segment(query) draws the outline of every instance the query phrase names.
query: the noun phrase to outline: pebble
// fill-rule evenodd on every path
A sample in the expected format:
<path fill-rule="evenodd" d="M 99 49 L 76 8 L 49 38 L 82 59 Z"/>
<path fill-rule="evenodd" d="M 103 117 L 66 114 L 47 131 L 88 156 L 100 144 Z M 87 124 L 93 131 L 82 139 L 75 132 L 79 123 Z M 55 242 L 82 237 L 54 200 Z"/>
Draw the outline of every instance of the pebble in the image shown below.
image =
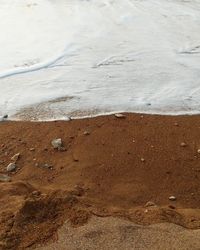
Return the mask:
<path fill-rule="evenodd" d="M 38 196 L 42 193 L 40 191 L 36 190 L 35 189 L 32 193 L 32 195 L 37 196 Z"/>
<path fill-rule="evenodd" d="M 174 209 L 176 209 L 176 207 L 172 205 L 169 205 L 169 208 Z"/>
<path fill-rule="evenodd" d="M 175 121 L 174 126 L 178 126 L 180 125 L 176 122 Z"/>
<path fill-rule="evenodd" d="M 171 201 L 176 201 L 176 197 L 174 196 L 170 196 L 169 199 Z"/>
<path fill-rule="evenodd" d="M 119 118 L 123 118 L 127 117 L 123 114 L 119 113 L 114 115 L 116 116 L 114 117 Z"/>
<path fill-rule="evenodd" d="M 32 151 L 35 151 L 35 148 L 31 148 L 28 150 Z"/>
<path fill-rule="evenodd" d="M 200 149 L 199 150 L 198 148 L 197 153 L 200 154 Z"/>
<path fill-rule="evenodd" d="M 15 162 L 19 159 L 20 155 L 20 153 L 19 153 L 15 154 L 15 155 L 11 157 L 11 160 Z"/>
<path fill-rule="evenodd" d="M 5 115 L 0 117 L 0 122 L 2 122 L 8 119 L 8 115 Z"/>
<path fill-rule="evenodd" d="M 184 142 L 183 142 L 179 145 L 182 147 L 186 147 L 188 145 Z"/>
<path fill-rule="evenodd" d="M 14 163 L 10 163 L 7 167 L 7 169 L 6 167 L 7 172 L 11 172 L 15 170 L 16 168 L 16 164 Z"/>
<path fill-rule="evenodd" d="M 11 181 L 11 177 L 7 175 L 0 174 L 0 182 L 10 182 Z"/>
<path fill-rule="evenodd" d="M 84 131 L 84 133 L 82 134 L 86 135 L 90 135 L 90 132 L 88 131 Z"/>
<path fill-rule="evenodd" d="M 52 170 L 53 168 L 53 166 L 47 163 L 46 163 L 42 165 L 43 168 L 50 169 Z"/>
<path fill-rule="evenodd" d="M 145 205 L 145 207 L 150 207 L 155 206 L 157 205 L 153 202 L 152 201 L 148 201 Z"/>
<path fill-rule="evenodd" d="M 145 159 L 143 158 L 141 158 L 141 162 L 145 162 Z"/>
<path fill-rule="evenodd" d="M 52 145 L 54 149 L 60 149 L 62 146 L 62 142 L 61 138 L 57 138 L 59 139 L 53 139 L 51 142 Z"/>

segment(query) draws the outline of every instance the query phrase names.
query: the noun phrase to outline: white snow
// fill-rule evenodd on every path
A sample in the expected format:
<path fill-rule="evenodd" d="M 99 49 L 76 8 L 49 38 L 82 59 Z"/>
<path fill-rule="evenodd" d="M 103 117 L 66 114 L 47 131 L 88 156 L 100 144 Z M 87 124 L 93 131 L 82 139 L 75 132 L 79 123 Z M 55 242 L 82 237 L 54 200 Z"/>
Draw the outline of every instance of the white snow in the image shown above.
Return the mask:
<path fill-rule="evenodd" d="M 35 106 L 36 111 L 40 112 L 41 103 L 46 103 L 41 107 L 50 113 L 43 119 L 59 118 L 76 111 L 95 111 L 101 113 L 123 111 L 169 114 L 189 114 L 200 113 L 200 0 L 83 0 L 0 0 L 0 115 L 8 114 L 14 119 L 16 114 L 22 109 Z M 62 101 L 50 102 L 57 98 Z"/>

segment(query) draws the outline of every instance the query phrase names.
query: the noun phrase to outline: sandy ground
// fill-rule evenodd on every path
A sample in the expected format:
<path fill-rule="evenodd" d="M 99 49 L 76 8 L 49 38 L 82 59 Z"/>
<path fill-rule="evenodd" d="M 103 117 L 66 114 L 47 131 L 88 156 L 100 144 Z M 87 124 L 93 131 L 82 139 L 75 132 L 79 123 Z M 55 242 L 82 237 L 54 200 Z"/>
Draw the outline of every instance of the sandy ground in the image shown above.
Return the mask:
<path fill-rule="evenodd" d="M 40 247 L 48 243 L 46 249 L 116 249 L 150 249 L 200 249 L 199 238 L 199 232 L 190 229 L 200 229 L 200 188 L 199 183 L 200 175 L 199 154 L 200 144 L 200 116 L 155 116 L 135 114 L 126 114 L 125 118 L 116 118 L 114 115 L 81 120 L 46 122 L 0 122 L 0 129 L 0 249 L 22 249 Z M 13 155 L 20 153 L 19 159 L 16 160 L 16 170 L 7 173 L 6 166 L 13 161 Z M 56 138 L 62 138 L 63 144 L 61 150 L 54 149 L 50 142 Z M 175 201 L 170 201 L 169 196 L 175 196 Z M 6 175 L 7 181 L 2 181 L 3 175 Z"/>
<path fill-rule="evenodd" d="M 58 232 L 58 239 L 55 243 L 49 244 L 45 247 L 37 248 L 39 250 L 75 250 L 79 249 L 96 250 L 103 250 L 107 249 L 118 250 L 135 250 L 133 249 L 142 250 L 191 250 L 200 249 L 200 230 L 188 230 L 176 225 L 167 223 L 151 225 L 152 226 L 140 226 L 125 220 L 114 218 L 105 218 L 93 217 L 87 224 L 81 227 L 75 228 L 71 227 L 67 222 Z"/>

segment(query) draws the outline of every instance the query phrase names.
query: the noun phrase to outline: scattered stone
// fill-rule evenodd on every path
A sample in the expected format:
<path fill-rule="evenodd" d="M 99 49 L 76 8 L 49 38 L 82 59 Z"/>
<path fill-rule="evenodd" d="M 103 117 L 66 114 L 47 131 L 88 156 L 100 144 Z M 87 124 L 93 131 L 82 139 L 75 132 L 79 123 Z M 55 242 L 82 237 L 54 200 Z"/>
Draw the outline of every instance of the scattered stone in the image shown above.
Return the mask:
<path fill-rule="evenodd" d="M 40 191 L 36 190 L 32 192 L 32 195 L 37 196 L 38 196 L 42 193 Z"/>
<path fill-rule="evenodd" d="M 65 121 L 71 121 L 73 119 L 69 116 L 66 116 L 62 119 Z"/>
<path fill-rule="evenodd" d="M 178 126 L 180 125 L 176 122 L 175 121 L 174 126 Z"/>
<path fill-rule="evenodd" d="M 141 162 L 145 162 L 145 159 L 143 158 L 141 158 Z"/>
<path fill-rule="evenodd" d="M 65 147 L 60 147 L 58 150 L 63 152 L 67 150 L 66 149 Z"/>
<path fill-rule="evenodd" d="M 169 205 L 169 208 L 174 209 L 176 209 L 176 207 L 172 205 Z"/>
<path fill-rule="evenodd" d="M 16 163 L 20 156 L 20 153 L 15 154 L 12 158 L 11 156 L 11 160 L 15 162 Z"/>
<path fill-rule="evenodd" d="M 10 163 L 7 167 L 7 169 L 6 167 L 7 172 L 11 172 L 16 170 L 16 166 L 17 167 L 15 163 Z"/>
<path fill-rule="evenodd" d="M 176 201 L 176 197 L 174 196 L 170 196 L 169 199 L 171 201 Z"/>
<path fill-rule="evenodd" d="M 145 205 L 145 207 L 155 207 L 156 205 L 154 202 L 150 201 L 148 201 Z"/>
<path fill-rule="evenodd" d="M 11 181 L 11 177 L 7 175 L 0 174 L 0 182 L 10 182 Z"/>
<path fill-rule="evenodd" d="M 56 139 L 52 140 L 52 142 L 51 143 L 54 149 L 58 149 L 59 150 L 62 146 L 62 142 L 61 138 Z"/>
<path fill-rule="evenodd" d="M 188 145 L 184 142 L 183 142 L 179 145 L 182 147 L 186 147 Z"/>
<path fill-rule="evenodd" d="M 32 151 L 35 151 L 35 148 L 31 148 L 28 150 Z"/>
<path fill-rule="evenodd" d="M 73 159 L 75 162 L 79 162 L 79 159 L 75 157 L 73 157 Z"/>
<path fill-rule="evenodd" d="M 114 115 L 116 116 L 114 117 L 119 118 L 125 118 L 126 116 L 124 114 L 118 113 Z"/>
<path fill-rule="evenodd" d="M 35 167 L 39 167 L 39 164 L 37 163 L 35 163 Z"/>
<path fill-rule="evenodd" d="M 200 154 L 200 149 L 199 150 L 198 148 L 197 153 Z"/>
<path fill-rule="evenodd" d="M 9 115 L 3 115 L 5 116 L 0 116 L 0 122 L 2 122 L 6 120 L 7 120 L 8 116 Z"/>
<path fill-rule="evenodd" d="M 86 135 L 90 135 L 90 132 L 88 131 L 84 131 L 84 133 L 82 134 Z"/>
<path fill-rule="evenodd" d="M 46 163 L 42 165 L 42 168 L 49 169 L 53 170 L 51 169 L 53 169 L 53 165 Z"/>

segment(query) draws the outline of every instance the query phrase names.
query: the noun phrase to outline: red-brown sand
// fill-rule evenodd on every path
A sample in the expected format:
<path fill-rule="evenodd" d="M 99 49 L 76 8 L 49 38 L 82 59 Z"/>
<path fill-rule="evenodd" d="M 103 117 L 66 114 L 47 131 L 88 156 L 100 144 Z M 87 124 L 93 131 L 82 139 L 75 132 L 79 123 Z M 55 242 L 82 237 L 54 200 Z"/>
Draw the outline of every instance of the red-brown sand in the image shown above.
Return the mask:
<path fill-rule="evenodd" d="M 68 122 L 59 121 L 51 122 L 6 122 L 0 123 L 0 174 L 7 174 L 11 177 L 11 182 L 0 182 L 0 249 L 21 249 L 32 248 L 58 240 L 57 229 L 61 230 L 63 223 L 70 223 L 72 228 L 77 229 L 77 233 L 84 227 L 90 224 L 96 218 L 107 217 L 111 219 L 127 221 L 128 225 L 133 222 L 145 226 L 157 223 L 173 223 L 189 229 L 200 229 L 200 152 L 200 116 L 166 116 L 127 114 L 125 118 L 117 118 L 113 115 L 89 119 L 75 120 Z M 16 162 L 17 170 L 8 174 L 6 168 L 11 161 L 11 157 L 20 152 L 20 157 Z M 61 138 L 63 142 L 63 150 L 52 149 L 51 141 L 56 138 Z M 55 249 L 77 249 L 75 248 L 66 248 L 57 245 Z M 176 201 L 170 201 L 169 196 L 175 196 Z M 152 204 L 145 206 L 150 200 Z M 84 249 L 80 245 L 78 249 Z M 195 231 L 189 230 L 190 234 Z M 99 247 L 93 249 L 104 249 Z"/>

